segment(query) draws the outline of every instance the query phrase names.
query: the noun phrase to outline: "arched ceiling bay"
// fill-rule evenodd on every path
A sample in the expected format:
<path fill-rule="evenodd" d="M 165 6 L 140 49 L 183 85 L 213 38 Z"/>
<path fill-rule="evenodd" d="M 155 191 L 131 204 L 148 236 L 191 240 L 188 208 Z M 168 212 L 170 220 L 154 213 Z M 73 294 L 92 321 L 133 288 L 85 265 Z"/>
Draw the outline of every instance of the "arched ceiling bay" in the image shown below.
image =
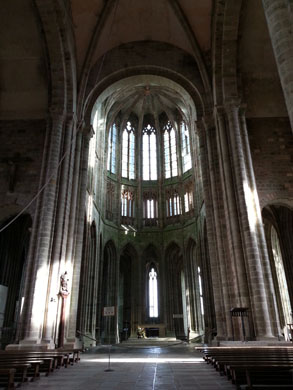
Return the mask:
<path fill-rule="evenodd" d="M 32 0 L 17 2 L 13 0 L 11 1 L 5 1 L 1 3 L 0 24 L 0 83 L 1 87 L 0 92 L 0 111 L 1 119 L 11 119 L 42 118 L 47 114 L 48 104 L 48 81 L 45 56 L 41 33 L 38 24 L 37 17 Z"/>
<path fill-rule="evenodd" d="M 210 49 L 212 0 L 179 0 L 173 3 L 168 0 L 119 0 L 111 1 L 111 7 L 104 22 L 101 21 L 105 0 L 72 0 L 72 12 L 76 39 L 78 67 L 80 73 L 86 57 L 90 42 L 98 25 L 100 29 L 98 39 L 92 55 L 91 64 L 95 63 L 100 56 L 115 47 L 128 42 L 137 41 L 160 41 L 174 45 L 194 55 L 193 38 L 196 40 L 201 50 L 205 52 Z M 186 31 L 186 24 L 183 19 L 188 22 L 191 30 Z M 173 6 L 176 3 L 180 9 Z"/>
<path fill-rule="evenodd" d="M 103 104 L 105 114 L 110 122 L 114 119 L 120 111 L 124 117 L 134 112 L 139 117 L 144 114 L 150 113 L 158 116 L 163 112 L 170 114 L 171 118 L 175 110 L 181 113 L 186 121 L 196 120 L 196 109 L 190 95 L 187 91 L 178 84 L 166 78 L 152 75 L 135 76 L 128 77 L 117 82 L 108 87 L 99 97 L 96 104 L 98 105 Z M 93 113 L 97 110 L 94 106 Z"/>

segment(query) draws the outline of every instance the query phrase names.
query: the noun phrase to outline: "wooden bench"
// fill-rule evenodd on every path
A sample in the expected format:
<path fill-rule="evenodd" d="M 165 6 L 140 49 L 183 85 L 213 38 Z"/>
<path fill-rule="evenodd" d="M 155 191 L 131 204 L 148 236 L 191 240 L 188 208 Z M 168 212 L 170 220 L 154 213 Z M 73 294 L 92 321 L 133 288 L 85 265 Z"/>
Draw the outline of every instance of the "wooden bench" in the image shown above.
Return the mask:
<path fill-rule="evenodd" d="M 53 352 L 44 351 L 38 352 L 32 351 L 34 352 L 28 351 L 3 351 L 1 352 L 0 353 L 0 357 L 3 356 L 8 356 L 30 358 L 37 358 L 41 359 L 46 358 L 50 358 L 54 359 L 53 368 L 58 368 L 63 366 L 67 367 L 69 363 L 69 357 L 70 357 L 68 353 L 64 353 L 52 351 Z"/>
<path fill-rule="evenodd" d="M 0 368 L 0 386 L 2 386 L 8 389 L 15 389 L 14 377 L 15 375 L 16 369 L 14 368 Z"/>
<path fill-rule="evenodd" d="M 1 358 L 0 356 L 0 366 L 8 365 L 13 364 L 17 364 L 26 363 L 31 365 L 31 369 L 28 370 L 27 375 L 27 376 L 32 378 L 31 379 L 32 381 L 39 378 L 41 370 L 40 369 L 41 365 L 44 365 L 44 360 L 29 358 L 22 358 L 18 357 L 12 358 Z"/>
<path fill-rule="evenodd" d="M 219 371 L 221 375 L 226 375 L 239 389 L 243 384 L 248 389 L 264 386 L 269 386 L 277 389 L 279 385 L 285 388 L 293 387 L 292 377 L 293 361 L 293 347 L 214 347 L 210 348 L 196 348 L 204 354 L 203 358 L 207 363 L 212 365 Z"/>
<path fill-rule="evenodd" d="M 28 381 L 28 378 L 27 373 L 29 368 L 31 368 L 31 364 L 29 363 L 13 361 L 12 362 L 4 363 L 0 364 L 0 369 L 15 369 L 14 378 L 14 382 L 18 382 L 23 383 Z"/>
<path fill-rule="evenodd" d="M 27 351 L 23 350 L 13 351 L 0 351 L 0 384 L 10 389 L 15 389 L 15 383 L 21 384 L 30 380 L 34 380 L 40 378 L 40 373 L 44 372 L 47 377 L 55 368 L 67 367 L 74 364 L 80 360 L 80 349 L 61 349 L 63 350 L 41 351 Z"/>

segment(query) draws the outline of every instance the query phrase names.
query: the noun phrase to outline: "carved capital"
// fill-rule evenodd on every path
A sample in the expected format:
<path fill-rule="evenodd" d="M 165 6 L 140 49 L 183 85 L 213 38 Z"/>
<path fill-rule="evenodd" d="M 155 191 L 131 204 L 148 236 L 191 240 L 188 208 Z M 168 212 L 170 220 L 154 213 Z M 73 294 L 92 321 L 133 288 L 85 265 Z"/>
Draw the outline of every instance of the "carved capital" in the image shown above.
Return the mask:
<path fill-rule="evenodd" d="M 235 115 L 237 112 L 237 115 L 241 106 L 241 99 L 237 98 L 234 99 L 230 99 L 224 103 L 225 113 L 226 111 L 227 115 Z"/>
<path fill-rule="evenodd" d="M 215 124 L 214 115 L 212 114 L 208 114 L 210 115 L 205 115 L 202 119 L 204 125 L 206 130 L 207 130 L 207 131 L 215 128 Z"/>
<path fill-rule="evenodd" d="M 226 115 L 225 107 L 222 105 L 215 105 L 214 110 L 214 114 L 219 118 L 224 117 L 225 113 Z"/>

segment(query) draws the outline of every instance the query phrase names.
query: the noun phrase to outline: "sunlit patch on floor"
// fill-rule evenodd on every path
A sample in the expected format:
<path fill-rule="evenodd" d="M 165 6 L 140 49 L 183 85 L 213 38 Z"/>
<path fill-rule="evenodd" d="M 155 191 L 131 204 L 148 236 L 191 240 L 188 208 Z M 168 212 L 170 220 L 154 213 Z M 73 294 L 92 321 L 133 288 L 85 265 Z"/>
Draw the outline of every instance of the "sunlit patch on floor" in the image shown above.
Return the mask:
<path fill-rule="evenodd" d="M 156 357 L 147 358 L 149 357 L 139 358 L 112 358 L 111 356 L 111 362 L 114 363 L 168 363 L 178 363 L 178 364 L 182 363 L 186 364 L 187 363 L 204 363 L 202 358 L 176 358 L 160 357 L 154 358 Z M 108 358 L 98 358 L 96 359 L 84 359 L 81 361 L 88 363 L 103 363 L 108 362 Z"/>

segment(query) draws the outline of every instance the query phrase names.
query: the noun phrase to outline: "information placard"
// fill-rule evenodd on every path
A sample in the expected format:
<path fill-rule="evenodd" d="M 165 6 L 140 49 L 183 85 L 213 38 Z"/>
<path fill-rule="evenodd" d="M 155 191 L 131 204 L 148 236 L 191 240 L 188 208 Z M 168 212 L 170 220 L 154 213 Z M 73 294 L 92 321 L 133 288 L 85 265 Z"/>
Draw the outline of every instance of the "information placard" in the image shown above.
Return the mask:
<path fill-rule="evenodd" d="M 183 314 L 173 314 L 173 318 L 183 318 Z"/>
<path fill-rule="evenodd" d="M 115 316 L 115 306 L 110 306 L 112 307 L 104 307 L 103 310 L 103 316 Z"/>

